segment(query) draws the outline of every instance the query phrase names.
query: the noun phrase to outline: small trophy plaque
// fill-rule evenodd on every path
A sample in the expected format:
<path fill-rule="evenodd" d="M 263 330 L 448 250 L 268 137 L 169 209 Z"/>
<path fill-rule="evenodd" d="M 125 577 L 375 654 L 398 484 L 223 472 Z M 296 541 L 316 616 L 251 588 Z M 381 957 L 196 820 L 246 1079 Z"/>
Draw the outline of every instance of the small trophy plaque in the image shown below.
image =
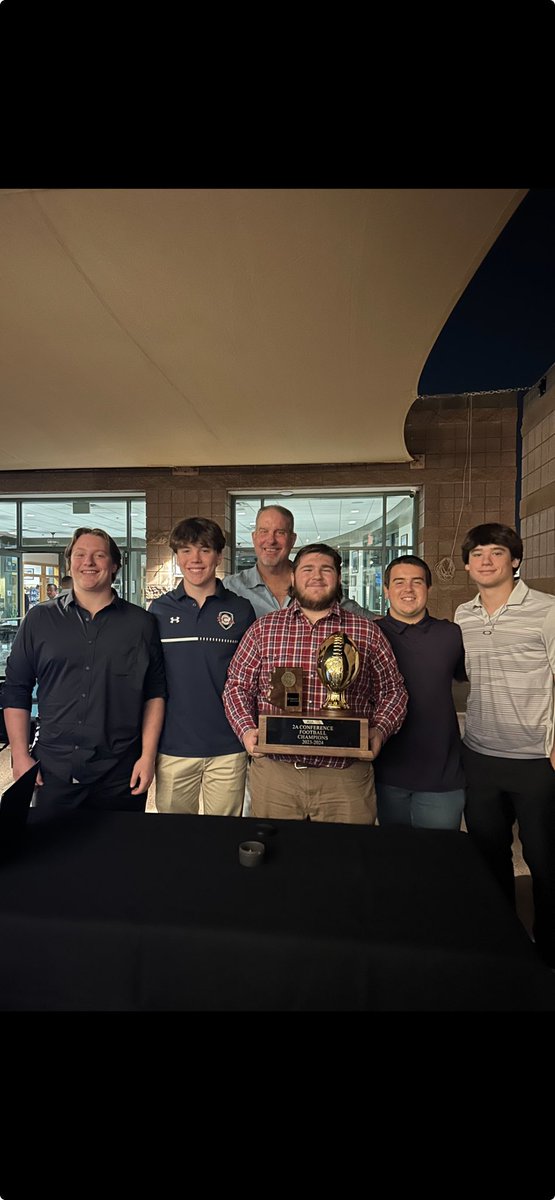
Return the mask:
<path fill-rule="evenodd" d="M 303 697 L 306 693 L 304 669 L 294 666 L 277 667 L 272 673 L 268 698 L 270 702 L 290 715 L 260 715 L 258 748 L 267 753 L 306 756 L 366 757 L 368 750 L 368 719 L 352 715 L 344 693 L 360 670 L 359 653 L 355 643 L 342 631 L 329 636 L 320 646 L 317 655 L 317 669 L 319 677 L 327 691 L 324 708 L 309 715 L 303 707 Z"/>
<path fill-rule="evenodd" d="M 271 676 L 269 693 L 267 698 L 271 703 L 287 712 L 302 713 L 304 686 L 304 669 L 297 667 L 282 667 L 274 670 Z"/>

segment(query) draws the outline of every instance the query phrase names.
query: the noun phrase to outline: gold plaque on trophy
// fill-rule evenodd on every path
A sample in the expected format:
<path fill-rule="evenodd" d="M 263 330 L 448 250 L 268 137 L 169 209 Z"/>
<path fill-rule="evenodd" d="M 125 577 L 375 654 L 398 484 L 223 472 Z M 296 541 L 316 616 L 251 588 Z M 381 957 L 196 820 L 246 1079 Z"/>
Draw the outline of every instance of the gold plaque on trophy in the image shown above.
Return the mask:
<path fill-rule="evenodd" d="M 316 665 L 319 677 L 327 691 L 325 705 L 319 710 L 309 714 L 303 707 L 303 694 L 306 694 L 304 669 L 294 666 L 278 667 L 272 672 L 268 700 L 283 711 L 297 715 L 261 715 L 259 719 L 259 733 L 258 748 L 267 753 L 303 756 L 310 755 L 366 758 L 368 750 L 368 718 L 353 716 L 345 694 L 360 669 L 359 653 L 355 643 L 342 631 L 329 636 L 318 649 Z"/>

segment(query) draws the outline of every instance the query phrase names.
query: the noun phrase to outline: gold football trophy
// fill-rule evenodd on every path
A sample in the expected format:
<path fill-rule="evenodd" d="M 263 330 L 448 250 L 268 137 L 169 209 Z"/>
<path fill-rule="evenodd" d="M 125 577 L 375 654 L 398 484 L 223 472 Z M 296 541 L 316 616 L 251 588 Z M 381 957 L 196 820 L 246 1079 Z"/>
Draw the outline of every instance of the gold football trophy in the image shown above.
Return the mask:
<path fill-rule="evenodd" d="M 317 662 L 317 670 L 321 681 L 328 690 L 328 694 L 322 711 L 351 711 L 345 697 L 345 690 L 354 680 L 360 670 L 360 658 L 358 650 L 354 642 L 342 631 L 329 636 L 319 647 Z"/>
<path fill-rule="evenodd" d="M 325 706 L 309 714 L 303 704 L 306 688 L 305 670 L 296 666 L 279 666 L 272 671 L 267 699 L 283 712 L 296 715 L 260 715 L 258 749 L 273 754 L 354 757 L 365 757 L 368 750 L 368 719 L 352 715 L 345 693 L 360 670 L 360 656 L 356 645 L 346 633 L 340 631 L 329 636 L 320 646 L 317 653 L 317 673 L 327 692 Z"/>

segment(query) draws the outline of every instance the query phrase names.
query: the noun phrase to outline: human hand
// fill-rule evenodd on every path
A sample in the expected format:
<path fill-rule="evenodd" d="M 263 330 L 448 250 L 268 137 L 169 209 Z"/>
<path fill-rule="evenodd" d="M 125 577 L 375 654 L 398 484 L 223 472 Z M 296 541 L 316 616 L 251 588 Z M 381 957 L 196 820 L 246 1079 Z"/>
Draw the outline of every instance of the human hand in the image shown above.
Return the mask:
<path fill-rule="evenodd" d="M 384 739 L 382 731 L 374 726 L 369 729 L 369 756 L 371 760 L 375 759 L 378 755 L 382 747 Z"/>
<path fill-rule="evenodd" d="M 255 757 L 263 757 L 265 753 L 257 749 L 258 739 L 258 729 L 249 729 L 243 737 L 243 742 L 245 749 L 250 756 Z"/>
<path fill-rule="evenodd" d="M 28 753 L 15 754 L 12 750 L 12 770 L 14 781 L 18 779 L 35 765 L 36 760 Z M 44 781 L 39 769 L 36 780 L 36 786 L 42 786 Z"/>
<path fill-rule="evenodd" d="M 130 789 L 133 796 L 148 791 L 148 790 L 153 781 L 155 772 L 155 759 L 147 756 L 141 756 L 134 765 L 130 781 Z"/>

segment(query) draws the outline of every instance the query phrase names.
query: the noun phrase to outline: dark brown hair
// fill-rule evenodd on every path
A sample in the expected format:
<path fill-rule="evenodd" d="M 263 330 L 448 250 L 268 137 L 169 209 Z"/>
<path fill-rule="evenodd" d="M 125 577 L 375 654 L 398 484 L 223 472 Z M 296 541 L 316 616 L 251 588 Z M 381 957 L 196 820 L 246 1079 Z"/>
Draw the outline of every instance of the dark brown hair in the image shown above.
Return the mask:
<path fill-rule="evenodd" d="M 340 555 L 333 547 L 323 543 L 304 544 L 296 554 L 292 564 L 293 572 L 304 555 L 311 553 L 319 553 L 329 557 L 333 560 L 335 566 L 338 574 L 341 574 L 342 562 Z"/>
<path fill-rule="evenodd" d="M 431 571 L 427 563 L 422 559 L 417 556 L 410 555 L 400 556 L 392 560 L 387 566 L 384 573 L 384 585 L 389 588 L 389 582 L 392 568 L 397 565 L 407 563 L 421 567 L 424 571 L 426 584 L 428 588 L 432 586 L 432 576 Z"/>
<path fill-rule="evenodd" d="M 463 563 L 468 564 L 470 552 L 478 546 L 497 545 L 508 548 L 512 559 L 517 559 L 520 566 L 523 556 L 523 543 L 518 533 L 507 525 L 499 523 L 485 523 L 474 527 L 466 534 L 461 548 Z M 518 567 L 512 569 L 514 575 Z"/>
<path fill-rule="evenodd" d="M 182 520 L 175 524 L 170 533 L 169 540 L 170 547 L 174 552 L 190 544 L 194 545 L 198 544 L 214 550 L 219 553 L 223 552 L 226 542 L 225 536 L 221 528 L 216 522 L 206 518 L 191 517 Z"/>

